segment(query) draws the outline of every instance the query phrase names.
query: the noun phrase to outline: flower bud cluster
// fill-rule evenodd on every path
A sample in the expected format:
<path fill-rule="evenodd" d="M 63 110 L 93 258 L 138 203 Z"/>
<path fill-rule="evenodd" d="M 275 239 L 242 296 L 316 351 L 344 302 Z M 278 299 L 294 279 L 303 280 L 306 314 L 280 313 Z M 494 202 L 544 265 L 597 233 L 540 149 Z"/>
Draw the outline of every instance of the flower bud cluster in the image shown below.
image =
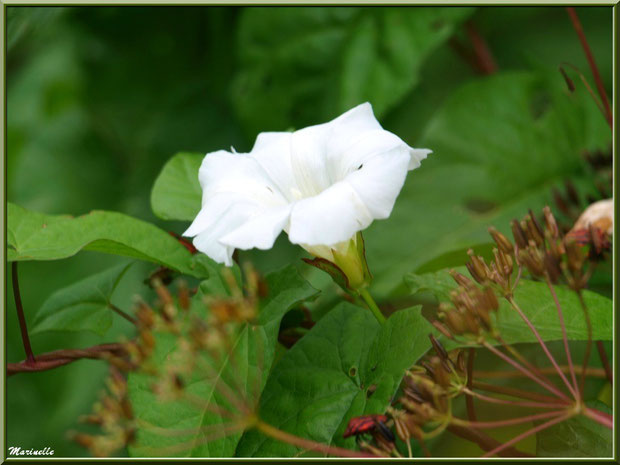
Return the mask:
<path fill-rule="evenodd" d="M 110 376 L 107 381 L 107 392 L 102 393 L 99 401 L 94 406 L 92 414 L 83 417 L 79 420 L 83 423 L 99 426 L 105 434 L 101 435 L 94 435 L 74 432 L 69 435 L 75 442 L 84 447 L 89 449 L 93 456 L 102 457 L 110 456 L 116 451 L 125 447 L 135 439 L 135 428 L 133 411 L 129 401 L 126 380 L 122 373 L 115 366 L 110 366 Z"/>
<path fill-rule="evenodd" d="M 452 270 L 451 275 L 460 286 L 449 294 L 451 303 L 440 303 L 438 315 L 443 328 L 442 332 L 449 337 L 468 335 L 476 339 L 485 333 L 492 331 L 493 327 L 492 313 L 498 310 L 499 304 L 494 291 L 488 284 L 481 288 L 464 275 Z M 481 258 L 473 256 L 472 263 L 492 273 Z M 481 282 L 490 282 L 489 279 Z"/>

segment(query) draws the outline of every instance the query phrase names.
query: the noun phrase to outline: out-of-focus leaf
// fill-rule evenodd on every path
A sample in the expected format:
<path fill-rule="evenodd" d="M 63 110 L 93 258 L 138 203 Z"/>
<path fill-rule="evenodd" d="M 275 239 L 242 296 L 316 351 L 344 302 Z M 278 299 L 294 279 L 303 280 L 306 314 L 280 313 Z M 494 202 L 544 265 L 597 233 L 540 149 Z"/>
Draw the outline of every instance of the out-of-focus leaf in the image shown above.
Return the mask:
<path fill-rule="evenodd" d="M 582 157 L 582 150 L 608 149 L 611 133 L 595 104 L 585 95 L 569 94 L 560 75 L 550 78 L 536 74 L 522 73 L 503 73 L 468 83 L 452 95 L 431 121 L 423 141 L 416 145 L 434 150 L 416 171 L 411 172 L 389 219 L 374 223 L 365 234 L 369 266 L 375 277 L 373 292 L 382 296 L 396 288 L 405 273 L 415 270 L 439 256 L 489 241 L 488 226 L 494 225 L 504 233 L 509 232 L 509 219 L 522 217 L 530 207 L 535 211 L 552 201 L 551 189 L 569 179 L 578 185 L 587 185 L 588 168 Z"/>
<path fill-rule="evenodd" d="M 136 416 L 143 426 L 139 428 L 136 442 L 130 449 L 130 453 L 135 456 L 219 457 L 231 457 L 242 434 L 238 431 L 217 440 L 207 441 L 208 433 L 198 428 L 208 428 L 214 425 L 230 426 L 227 419 L 213 413 L 207 404 L 214 408 L 231 408 L 231 401 L 215 387 L 215 383 L 225 383 L 238 398 L 249 397 L 247 402 L 256 402 L 255 396 L 261 393 L 274 358 L 277 335 L 281 319 L 290 308 L 306 300 L 314 298 L 317 293 L 293 268 L 289 267 L 265 277 L 269 295 L 261 304 L 257 322 L 245 323 L 230 339 L 231 354 L 217 362 L 205 355 L 203 362 L 210 364 L 217 373 L 217 379 L 213 379 L 205 369 L 195 370 L 190 379 L 185 380 L 185 389 L 201 401 L 161 401 L 152 391 L 153 377 L 140 373 L 129 375 L 130 396 Z M 156 333 L 156 352 L 151 358 L 151 363 L 160 370 L 164 370 L 166 363 L 183 353 L 177 338 L 166 332 Z M 225 295 L 230 291 L 219 276 L 214 275 L 200 285 L 200 291 L 193 299 L 194 316 L 201 316 L 205 309 L 203 298 L 207 295 L 212 297 Z M 165 428 L 170 431 L 187 430 L 187 434 L 160 434 L 157 428 Z M 183 330 L 192 330 L 191 324 Z M 199 402 L 204 402 L 205 406 L 201 407 Z"/>
<path fill-rule="evenodd" d="M 599 457 L 613 457 L 613 434 L 612 430 L 586 417 L 579 415 L 560 423 L 537 434 L 537 456 L 542 457 L 586 457 L 590 458 Z M 612 415 L 611 409 L 601 402 L 591 402 L 590 406 Z"/>
<path fill-rule="evenodd" d="M 204 155 L 193 153 L 178 153 L 167 162 L 154 183 L 151 193 L 151 207 L 154 213 L 159 217 L 166 220 L 177 220 L 192 221 L 200 210 L 202 191 L 198 179 L 198 171 Z"/>
<path fill-rule="evenodd" d="M 196 266 L 196 258 L 172 236 L 151 224 L 116 212 L 94 211 L 79 217 L 48 215 L 30 211 L 9 202 L 8 207 L 8 261 L 43 260 L 52 260 L 66 258 L 74 255 L 83 249 L 135 258 L 160 264 L 182 273 L 199 277 L 209 276 L 204 266 Z"/>
<path fill-rule="evenodd" d="M 544 282 L 538 282 L 521 279 L 514 293 L 514 299 L 545 341 L 562 340 L 562 333 L 555 304 L 547 286 Z M 585 290 L 583 296 L 588 309 L 593 331 L 593 340 L 611 340 L 613 336 L 613 306 L 611 300 L 596 293 Z M 558 285 L 554 287 L 563 312 L 568 339 L 573 340 L 588 340 L 587 326 L 579 300 L 575 293 L 565 286 Z M 496 320 L 496 326 L 502 337 L 509 344 L 515 343 L 536 342 L 536 338 L 517 313 L 505 299 L 500 299 L 500 307 Z M 449 292 L 458 287 L 446 269 L 438 272 L 421 274 L 410 273 L 406 276 L 405 281 L 412 294 L 422 291 L 430 291 L 441 301 L 445 302 L 449 300 Z M 446 341 L 446 345 L 451 347 L 457 345 L 452 341 Z M 467 270 L 463 267 L 456 270 L 467 275 Z"/>
<path fill-rule="evenodd" d="M 238 113 L 252 134 L 266 130 L 283 130 L 294 124 L 300 127 L 323 122 L 360 103 L 370 100 L 377 115 L 381 116 L 417 83 L 419 71 L 428 55 L 452 34 L 455 26 L 472 12 L 472 8 L 344 8 L 297 7 L 293 8 L 250 8 L 244 11 L 239 28 L 239 48 L 241 55 L 241 68 L 234 83 L 234 98 Z"/>
<path fill-rule="evenodd" d="M 371 312 L 344 302 L 332 310 L 282 357 L 271 373 L 264 390 L 259 410 L 262 420 L 284 431 L 319 442 L 347 447 L 356 447 L 353 437 L 345 440 L 342 436 L 350 418 L 366 413 L 383 413 L 390 402 L 406 369 L 416 362 L 430 346 L 428 335 L 434 329 L 423 319 L 419 308 L 406 309 L 393 314 L 383 326 L 379 325 Z M 246 433 L 237 448 L 237 456 L 268 457 L 297 456 L 299 450 L 292 445 L 276 441 L 254 430 Z"/>
<path fill-rule="evenodd" d="M 103 336 L 112 324 L 111 298 L 118 284 L 131 264 L 127 264 L 111 268 L 95 275 L 89 277 L 57 291 L 46 300 L 37 314 L 31 332 L 33 334 L 45 331 L 78 331 L 87 330 Z"/>

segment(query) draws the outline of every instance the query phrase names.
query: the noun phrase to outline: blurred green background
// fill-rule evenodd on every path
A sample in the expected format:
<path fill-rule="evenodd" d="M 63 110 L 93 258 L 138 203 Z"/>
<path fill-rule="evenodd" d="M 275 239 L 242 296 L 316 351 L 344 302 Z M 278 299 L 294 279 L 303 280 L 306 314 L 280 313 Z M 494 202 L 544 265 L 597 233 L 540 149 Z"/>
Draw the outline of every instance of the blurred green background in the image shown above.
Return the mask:
<path fill-rule="evenodd" d="M 249 151 L 258 132 L 287 129 L 327 121 L 369 95 L 383 126 L 418 147 L 428 122 L 455 90 L 467 82 L 483 79 L 480 72 L 458 53 L 459 44 L 472 48 L 467 29 L 472 26 L 486 42 L 500 71 L 541 70 L 556 74 L 560 62 L 575 64 L 590 80 L 588 65 L 564 7 L 489 7 L 474 9 L 434 8 L 356 8 L 108 7 L 45 8 L 8 6 L 7 11 L 7 51 L 8 143 L 6 176 L 9 201 L 39 212 L 79 215 L 94 209 L 116 210 L 163 225 L 152 213 L 149 204 L 150 188 L 165 162 L 177 151 L 207 152 L 233 146 L 239 151 Z M 82 361 L 49 372 L 17 375 L 7 380 L 8 444 L 29 448 L 53 447 L 57 456 L 84 455 L 84 451 L 67 440 L 66 431 L 76 427 L 77 417 L 88 412 L 102 386 L 105 364 L 93 361 Z M 30 320 L 52 291 L 119 262 L 118 258 L 86 252 L 59 262 L 24 262 L 18 267 L 26 317 Z M 609 94 L 612 82 L 612 7 L 577 8 Z M 118 318 L 113 329 L 104 339 L 90 334 L 58 333 L 33 335 L 34 352 L 89 345 L 112 340 L 129 330 L 128 325 Z M 146 291 L 140 282 L 151 265 L 134 266 L 113 299 L 118 306 L 129 311 L 134 293 Z M 7 297 L 7 356 L 9 363 L 24 359 L 12 295 Z M 291 249 L 281 237 L 273 253 L 249 253 L 261 269 L 270 269 L 290 260 Z M 168 223 L 164 227 L 181 233 L 186 224 Z M 416 229 L 400 230 L 398 234 L 415 236 Z M 408 49 L 424 50 L 423 56 L 410 53 Z"/>

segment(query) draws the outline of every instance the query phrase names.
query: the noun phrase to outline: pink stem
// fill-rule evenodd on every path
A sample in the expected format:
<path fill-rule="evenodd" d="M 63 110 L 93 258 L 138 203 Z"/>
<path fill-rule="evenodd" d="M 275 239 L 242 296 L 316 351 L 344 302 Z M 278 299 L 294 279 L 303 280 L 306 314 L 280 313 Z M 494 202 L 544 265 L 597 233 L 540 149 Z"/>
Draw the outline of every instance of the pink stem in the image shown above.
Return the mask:
<path fill-rule="evenodd" d="M 497 454 L 505 449 L 538 432 L 548 428 L 569 418 L 574 414 L 570 413 L 569 414 L 561 415 L 535 427 L 525 432 L 520 434 L 509 441 L 488 452 L 483 455 L 483 457 L 489 457 Z"/>
<path fill-rule="evenodd" d="M 507 299 L 518 313 L 530 329 L 538 341 L 546 355 L 556 370 L 558 374 L 565 384 L 573 396 L 577 399 L 578 394 L 573 388 L 562 371 L 552 355 L 536 329 L 530 321 L 517 304 L 512 297 L 507 298 Z"/>
<path fill-rule="evenodd" d="M 551 409 L 555 408 L 559 408 L 568 405 L 564 403 L 548 403 L 524 401 L 514 401 L 487 396 L 470 390 L 466 390 L 466 392 L 472 396 L 484 401 L 491 403 L 509 405 L 526 407 L 541 408 L 547 408 Z"/>
<path fill-rule="evenodd" d="M 567 334 L 562 310 L 557 295 L 549 277 L 546 273 L 545 278 L 547 284 L 556 306 L 561 327 L 564 346 L 569 368 L 569 371 L 573 382 L 574 390 L 574 394 L 578 402 L 580 399 L 580 395 L 576 377 L 575 370 L 573 365 L 572 358 L 568 342 Z"/>
<path fill-rule="evenodd" d="M 584 415 L 593 420 L 613 430 L 613 417 L 603 412 L 590 408 L 584 408 Z"/>
<path fill-rule="evenodd" d="M 566 400 L 570 400 L 567 396 L 552 385 L 542 380 L 531 372 L 494 347 L 485 341 L 483 344 L 486 348 L 505 361 L 514 367 L 528 377 L 546 389 L 560 398 Z"/>
<path fill-rule="evenodd" d="M 557 411 L 535 414 L 506 420 L 483 422 L 478 421 L 474 422 L 458 420 L 457 424 L 474 428 L 493 428 L 509 426 L 553 417 L 560 415 L 565 411 L 561 410 L 555 410 Z"/>

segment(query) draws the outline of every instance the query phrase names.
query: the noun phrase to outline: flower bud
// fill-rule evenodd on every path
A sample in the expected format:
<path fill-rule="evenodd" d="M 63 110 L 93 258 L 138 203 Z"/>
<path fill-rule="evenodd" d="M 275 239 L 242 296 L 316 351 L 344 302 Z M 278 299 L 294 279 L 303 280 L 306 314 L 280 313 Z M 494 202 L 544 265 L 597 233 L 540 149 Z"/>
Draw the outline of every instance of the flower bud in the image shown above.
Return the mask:
<path fill-rule="evenodd" d="M 511 254 L 515 251 L 513 245 L 508 238 L 501 233 L 494 227 L 491 227 L 487 229 L 491 235 L 501 251 L 507 254 Z"/>
<path fill-rule="evenodd" d="M 525 249 L 527 246 L 527 242 L 525 234 L 518 221 L 515 219 L 511 221 L 511 227 L 514 239 L 519 249 Z"/>
<path fill-rule="evenodd" d="M 545 217 L 546 228 L 550 233 L 552 238 L 557 239 L 559 236 L 559 231 L 557 223 L 554 216 L 551 211 L 548 205 L 543 208 L 544 217 Z"/>

